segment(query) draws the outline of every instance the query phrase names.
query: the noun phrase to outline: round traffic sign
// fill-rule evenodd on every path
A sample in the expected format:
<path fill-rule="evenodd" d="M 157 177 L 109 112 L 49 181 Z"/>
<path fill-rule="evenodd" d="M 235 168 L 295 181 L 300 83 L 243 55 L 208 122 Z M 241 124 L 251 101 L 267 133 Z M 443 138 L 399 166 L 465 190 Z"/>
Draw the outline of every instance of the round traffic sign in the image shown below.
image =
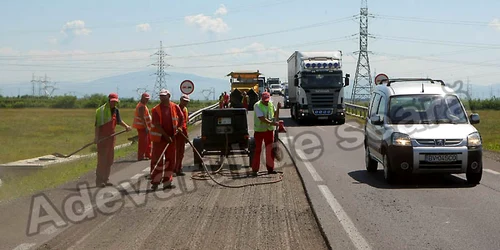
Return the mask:
<path fill-rule="evenodd" d="M 192 81 L 188 80 L 184 80 L 180 85 L 180 91 L 184 94 L 188 95 L 194 92 L 194 83 Z"/>
<path fill-rule="evenodd" d="M 386 80 L 389 79 L 387 75 L 382 73 L 380 74 L 378 74 L 375 78 L 375 85 L 379 85 L 380 84 L 382 80 Z"/>

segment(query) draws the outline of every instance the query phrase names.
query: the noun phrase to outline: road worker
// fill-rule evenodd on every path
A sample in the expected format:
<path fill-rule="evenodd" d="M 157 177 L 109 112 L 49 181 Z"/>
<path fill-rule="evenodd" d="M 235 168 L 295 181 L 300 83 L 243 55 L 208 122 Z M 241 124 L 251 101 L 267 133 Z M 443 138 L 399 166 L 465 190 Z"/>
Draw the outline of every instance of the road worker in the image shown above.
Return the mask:
<path fill-rule="evenodd" d="M 189 96 L 187 95 L 182 95 L 181 99 L 180 100 L 179 106 L 183 113 L 184 119 L 184 123 L 183 121 L 182 126 L 178 126 L 183 130 L 177 134 L 175 139 L 176 143 L 176 165 L 175 170 L 176 176 L 184 176 L 185 174 L 182 170 L 183 165 L 183 161 L 185 149 L 185 145 L 187 142 L 186 138 L 188 137 L 187 123 L 189 118 L 188 119 L 189 114 L 188 111 L 187 106 L 190 100 Z"/>
<path fill-rule="evenodd" d="M 229 108 L 229 102 L 230 96 L 226 93 L 228 92 L 224 92 L 224 98 L 223 96 L 224 102 L 224 108 Z"/>
<path fill-rule="evenodd" d="M 138 161 L 145 160 L 149 160 L 151 157 L 151 143 L 149 135 L 149 132 L 151 128 L 151 117 L 147 106 L 146 106 L 149 101 L 150 97 L 149 93 L 142 93 L 140 102 L 137 105 L 135 111 L 133 126 L 138 132 L 138 150 L 137 159 Z"/>
<path fill-rule="evenodd" d="M 271 97 L 270 92 L 263 92 L 259 101 L 254 104 L 254 129 L 255 149 L 255 153 L 251 164 L 252 168 L 252 175 L 257 176 L 260 166 L 260 159 L 262 148 L 262 141 L 265 145 L 266 167 L 269 175 L 278 173 L 274 169 L 274 157 L 272 153 L 272 149 L 274 137 L 274 129 L 280 124 L 275 119 L 281 107 L 281 103 L 278 103 L 277 109 L 275 109 L 274 105 L 270 99 Z"/>
<path fill-rule="evenodd" d="M 242 101 L 243 107 L 247 110 L 248 110 L 249 100 L 249 98 L 246 92 L 244 91 L 242 94 Z"/>
<path fill-rule="evenodd" d="M 222 109 L 224 105 L 224 93 L 221 93 L 220 97 L 219 95 L 219 109 Z"/>
<path fill-rule="evenodd" d="M 159 93 L 160 103 L 151 109 L 152 117 L 152 124 L 150 133 L 150 137 L 153 144 L 152 147 L 152 155 L 150 168 L 151 180 L 151 189 L 156 190 L 161 182 L 163 185 L 163 189 L 170 189 L 176 187 L 172 183 L 172 176 L 175 169 L 176 146 L 175 141 L 175 134 L 183 129 L 178 127 L 184 123 L 184 116 L 179 106 L 170 100 L 171 95 L 169 91 L 163 88 Z M 162 155 L 164 151 L 166 152 Z"/>
<path fill-rule="evenodd" d="M 124 126 L 128 132 L 132 128 L 121 119 L 119 110 L 116 105 L 119 101 L 118 94 L 114 93 L 108 94 L 108 101 L 96 110 L 95 119 L 95 136 L 94 141 L 97 145 L 97 156 L 96 181 L 96 186 L 99 187 L 112 186 L 113 184 L 109 182 L 110 170 L 114 160 L 114 150 L 116 139 L 114 136 L 99 142 L 98 141 L 115 133 L 115 129 L 117 124 Z"/>

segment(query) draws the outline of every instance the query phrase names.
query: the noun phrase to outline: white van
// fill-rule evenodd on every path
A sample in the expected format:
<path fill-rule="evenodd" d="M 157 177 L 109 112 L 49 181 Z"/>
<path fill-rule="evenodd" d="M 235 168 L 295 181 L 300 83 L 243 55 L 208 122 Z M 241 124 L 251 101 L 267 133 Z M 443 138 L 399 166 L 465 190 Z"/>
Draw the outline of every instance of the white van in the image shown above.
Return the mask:
<path fill-rule="evenodd" d="M 472 124 L 479 123 L 479 114 L 473 114 L 468 117 L 464 107 L 457 94 L 440 80 L 409 78 L 403 79 L 390 79 L 384 80 L 374 88 L 371 97 L 365 128 L 365 158 L 367 171 L 372 172 L 376 171 L 378 163 L 382 164 L 386 181 L 391 184 L 404 174 L 423 173 L 465 173 L 469 183 L 478 184 L 482 177 L 482 140 L 480 134 Z"/>

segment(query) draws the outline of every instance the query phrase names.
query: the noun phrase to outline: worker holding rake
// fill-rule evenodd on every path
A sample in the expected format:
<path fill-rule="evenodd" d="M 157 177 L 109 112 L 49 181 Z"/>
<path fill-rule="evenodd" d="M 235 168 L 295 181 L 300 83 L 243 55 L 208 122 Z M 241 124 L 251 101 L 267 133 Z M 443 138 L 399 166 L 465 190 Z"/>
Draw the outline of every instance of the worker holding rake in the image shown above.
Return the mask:
<path fill-rule="evenodd" d="M 113 184 L 109 182 L 110 170 L 114 160 L 114 149 L 116 140 L 116 136 L 110 136 L 115 133 L 116 124 L 118 124 L 126 128 L 126 131 L 130 131 L 132 128 L 121 119 L 119 110 L 116 105 L 119 101 L 117 93 L 111 93 L 108 97 L 108 101 L 96 110 L 95 125 L 95 137 L 94 141 L 97 145 L 97 155 L 96 182 L 96 186 L 99 187 L 112 186 Z M 107 137 L 110 138 L 103 139 Z"/>
<path fill-rule="evenodd" d="M 151 189 L 156 190 L 161 182 L 163 184 L 163 188 L 165 189 L 176 188 L 172 183 L 176 160 L 176 151 L 175 136 L 179 131 L 182 132 L 182 125 L 184 121 L 184 116 L 182 111 L 178 105 L 170 101 L 171 94 L 168 90 L 162 89 L 159 94 L 161 103 L 152 108 L 152 124 L 150 133 L 151 141 L 153 142 L 151 164 Z"/>

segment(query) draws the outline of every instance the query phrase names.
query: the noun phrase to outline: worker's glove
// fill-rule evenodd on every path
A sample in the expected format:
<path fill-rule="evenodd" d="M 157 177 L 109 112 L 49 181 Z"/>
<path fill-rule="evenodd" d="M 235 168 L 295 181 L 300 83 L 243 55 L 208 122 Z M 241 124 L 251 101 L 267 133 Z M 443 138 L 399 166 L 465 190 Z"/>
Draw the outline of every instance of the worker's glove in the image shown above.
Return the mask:
<path fill-rule="evenodd" d="M 130 126 L 126 126 L 126 131 L 131 131 L 132 130 Z"/>

